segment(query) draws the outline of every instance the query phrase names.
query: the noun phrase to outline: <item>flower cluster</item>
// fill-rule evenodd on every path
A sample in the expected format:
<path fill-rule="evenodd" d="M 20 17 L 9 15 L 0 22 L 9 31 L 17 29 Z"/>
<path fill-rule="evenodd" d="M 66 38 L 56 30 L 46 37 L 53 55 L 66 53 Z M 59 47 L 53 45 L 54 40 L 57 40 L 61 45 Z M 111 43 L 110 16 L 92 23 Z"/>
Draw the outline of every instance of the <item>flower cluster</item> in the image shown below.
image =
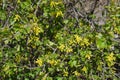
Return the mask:
<path fill-rule="evenodd" d="M 68 53 L 73 52 L 73 49 L 69 47 L 66 47 L 65 52 Z"/>
<path fill-rule="evenodd" d="M 42 58 L 41 60 L 40 58 L 36 60 L 36 63 L 40 66 L 44 65 L 43 64 Z"/>
<path fill-rule="evenodd" d="M 77 71 L 72 72 L 77 76 L 80 76 L 80 73 Z"/>
<path fill-rule="evenodd" d="M 33 23 L 32 31 L 33 31 L 35 35 L 37 35 L 42 32 L 43 32 L 43 31 L 41 27 L 39 27 L 37 23 Z"/>
<path fill-rule="evenodd" d="M 82 72 L 83 70 L 86 74 L 87 73 L 87 69 L 85 65 L 82 69 Z"/>
<path fill-rule="evenodd" d="M 62 53 L 64 51 L 65 45 L 64 44 L 60 44 L 60 46 L 58 47 Z"/>
<path fill-rule="evenodd" d="M 63 2 L 59 2 L 51 1 L 50 4 L 51 7 L 54 7 L 62 3 Z"/>
<path fill-rule="evenodd" d="M 55 11 L 52 11 L 51 15 L 55 15 L 56 19 L 58 17 L 63 17 L 63 13 L 60 8 L 59 5 L 63 4 L 62 3 L 61 1 L 54 2 L 56 1 L 51 1 L 50 4 L 51 9 Z"/>
<path fill-rule="evenodd" d="M 113 66 L 114 64 L 115 59 L 116 61 L 116 56 L 115 58 L 114 53 L 110 53 L 110 54 L 106 56 L 106 59 L 108 66 Z"/>
<path fill-rule="evenodd" d="M 89 39 L 85 38 L 83 38 L 81 44 L 80 42 L 80 46 L 89 46 L 90 44 Z"/>
<path fill-rule="evenodd" d="M 82 38 L 82 37 L 76 34 L 75 36 L 74 34 L 75 39 L 75 43 L 79 44 L 81 46 L 89 46 L 90 44 L 89 39 L 85 38 Z"/>
<path fill-rule="evenodd" d="M 64 72 L 63 76 L 68 76 L 68 71 L 62 71 Z"/>
<path fill-rule="evenodd" d="M 18 0 L 17 1 L 17 3 L 20 3 L 22 1 Z"/>
<path fill-rule="evenodd" d="M 18 15 L 15 15 L 14 21 L 19 21 L 21 17 L 17 14 Z"/>
<path fill-rule="evenodd" d="M 65 51 L 63 52 L 69 53 L 73 51 L 74 50 L 70 47 L 65 46 L 64 44 L 60 44 L 60 46 L 58 46 L 58 48 L 61 52 Z"/>
<path fill-rule="evenodd" d="M 81 37 L 78 35 L 74 35 L 75 39 L 78 44 L 82 41 L 82 37 Z"/>
<path fill-rule="evenodd" d="M 107 57 L 106 55 L 107 60 L 110 62 L 115 60 L 114 53 L 110 53 Z"/>
<path fill-rule="evenodd" d="M 28 40 L 28 43 L 35 42 L 39 41 L 39 37 L 33 36 L 29 38 L 31 39 Z"/>
<path fill-rule="evenodd" d="M 58 62 L 54 60 L 54 59 L 46 61 L 51 65 L 56 65 L 57 63 Z"/>
<path fill-rule="evenodd" d="M 63 17 L 63 15 L 62 11 L 57 11 L 56 13 L 56 17 L 60 17 L 59 16 Z"/>
<path fill-rule="evenodd" d="M 90 59 L 92 55 L 90 54 L 92 53 L 87 53 L 85 56 L 85 58 Z"/>

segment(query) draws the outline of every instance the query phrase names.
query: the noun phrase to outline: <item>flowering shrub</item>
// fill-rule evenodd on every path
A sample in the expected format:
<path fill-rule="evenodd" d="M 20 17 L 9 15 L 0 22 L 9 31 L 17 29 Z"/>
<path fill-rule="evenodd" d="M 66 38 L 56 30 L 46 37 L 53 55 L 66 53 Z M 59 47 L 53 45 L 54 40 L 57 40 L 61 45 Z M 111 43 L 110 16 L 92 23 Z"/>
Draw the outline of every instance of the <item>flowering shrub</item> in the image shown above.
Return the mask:
<path fill-rule="evenodd" d="M 120 78 L 118 74 L 119 74 L 119 68 L 120 52 L 119 48 L 120 40 L 119 42 L 120 28 L 119 24 L 120 20 L 120 7 L 116 6 L 112 1 L 111 5 L 106 7 L 109 12 L 107 15 L 107 22 L 100 28 L 96 23 L 96 29 L 100 29 L 102 31 L 96 30 L 91 30 L 91 25 L 87 22 L 85 22 L 82 18 L 78 20 L 78 26 L 76 26 L 76 19 L 71 17 L 65 17 L 68 13 L 66 12 L 66 8 L 63 0 L 26 0 L 8 1 L 4 0 L 0 2 L 0 16 L 0 23 L 1 21 L 0 28 L 0 71 L 1 69 L 0 76 L 0 80 L 8 80 L 6 79 L 15 80 L 89 80 L 93 79 L 94 80 L 105 80 L 110 79 L 117 80 Z M 11 10 L 7 9 L 10 8 Z"/>

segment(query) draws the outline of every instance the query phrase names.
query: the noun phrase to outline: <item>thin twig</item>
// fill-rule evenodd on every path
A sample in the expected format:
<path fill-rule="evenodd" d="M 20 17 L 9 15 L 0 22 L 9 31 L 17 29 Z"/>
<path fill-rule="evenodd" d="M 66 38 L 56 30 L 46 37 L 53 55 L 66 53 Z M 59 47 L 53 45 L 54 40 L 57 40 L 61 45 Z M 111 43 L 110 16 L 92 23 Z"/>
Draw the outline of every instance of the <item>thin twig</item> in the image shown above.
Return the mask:
<path fill-rule="evenodd" d="M 42 0 L 39 0 L 37 4 L 37 8 L 35 9 L 34 13 L 36 16 L 37 10 L 38 12 L 39 5 L 41 1 Z"/>

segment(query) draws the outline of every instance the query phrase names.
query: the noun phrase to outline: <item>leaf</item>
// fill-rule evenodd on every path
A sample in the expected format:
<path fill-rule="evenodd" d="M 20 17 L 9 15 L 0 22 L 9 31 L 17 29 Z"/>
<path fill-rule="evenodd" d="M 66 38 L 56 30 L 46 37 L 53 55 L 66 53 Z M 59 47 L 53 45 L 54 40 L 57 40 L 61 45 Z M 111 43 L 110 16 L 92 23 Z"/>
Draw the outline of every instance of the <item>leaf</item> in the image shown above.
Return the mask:
<path fill-rule="evenodd" d="M 46 4 L 47 2 L 47 0 L 44 0 L 40 3 L 42 4 Z"/>
<path fill-rule="evenodd" d="M 49 72 L 54 72 L 54 69 L 52 68 L 48 68 Z"/>
<path fill-rule="evenodd" d="M 31 10 L 31 1 L 29 0 L 28 1 L 22 2 L 21 3 L 21 7 L 22 9 Z"/>
<path fill-rule="evenodd" d="M 1 50 L 0 52 L 0 60 L 3 56 Z"/>
<path fill-rule="evenodd" d="M 6 18 L 6 16 L 5 11 L 0 10 L 0 18 L 1 20 L 5 20 Z"/>
<path fill-rule="evenodd" d="M 100 32 L 96 37 L 96 42 L 97 48 L 101 49 L 106 48 L 107 48 L 107 45 L 106 40 Z"/>
<path fill-rule="evenodd" d="M 25 78 L 25 80 L 29 80 L 29 78 Z"/>
<path fill-rule="evenodd" d="M 117 56 L 120 60 L 120 54 L 117 54 Z"/>
<path fill-rule="evenodd" d="M 64 22 L 66 25 L 69 21 L 70 20 L 64 20 Z"/>
<path fill-rule="evenodd" d="M 20 45 L 17 46 L 17 51 L 20 51 Z"/>
<path fill-rule="evenodd" d="M 47 77 L 49 73 L 47 73 L 43 76 L 42 80 L 46 80 Z"/>
<path fill-rule="evenodd" d="M 98 71 L 102 71 L 102 66 L 100 65 L 98 65 L 97 69 Z"/>
<path fill-rule="evenodd" d="M 54 42 L 50 41 L 49 40 L 49 45 L 52 46 L 54 45 Z"/>
<path fill-rule="evenodd" d="M 75 61 L 69 61 L 69 64 L 71 67 L 76 66 L 77 62 L 78 61 L 73 60 Z"/>
<path fill-rule="evenodd" d="M 9 40 L 6 40 L 4 41 L 6 45 L 7 44 L 9 43 Z"/>
<path fill-rule="evenodd" d="M 105 40 L 101 39 L 97 39 L 96 41 L 97 47 L 98 48 L 100 49 L 108 47 L 107 46 L 107 44 Z"/>
<path fill-rule="evenodd" d="M 44 12 L 43 15 L 44 17 L 48 17 L 50 15 L 46 12 Z"/>
<path fill-rule="evenodd" d="M 57 77 L 57 80 L 63 80 L 63 78 L 61 77 Z"/>

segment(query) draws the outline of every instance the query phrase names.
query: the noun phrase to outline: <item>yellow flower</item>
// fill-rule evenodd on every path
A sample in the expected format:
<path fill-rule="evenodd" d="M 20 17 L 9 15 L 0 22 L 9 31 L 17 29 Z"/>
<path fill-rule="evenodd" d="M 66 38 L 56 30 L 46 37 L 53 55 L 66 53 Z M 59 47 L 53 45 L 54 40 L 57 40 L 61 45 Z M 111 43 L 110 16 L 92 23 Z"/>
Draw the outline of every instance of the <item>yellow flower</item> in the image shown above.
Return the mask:
<path fill-rule="evenodd" d="M 80 20 L 79 24 L 81 28 L 83 25 L 83 24 Z"/>
<path fill-rule="evenodd" d="M 81 41 L 80 46 L 83 46 L 86 45 L 82 42 Z"/>
<path fill-rule="evenodd" d="M 63 2 L 59 2 L 51 1 L 50 4 L 51 7 L 54 7 L 62 3 Z"/>
<path fill-rule="evenodd" d="M 33 30 L 37 36 L 40 32 L 40 28 L 35 26 L 33 29 Z"/>
<path fill-rule="evenodd" d="M 60 51 L 64 51 L 65 46 L 66 45 L 62 44 L 58 47 L 60 50 Z"/>
<path fill-rule="evenodd" d="M 106 57 L 107 61 L 111 62 L 115 60 L 117 58 L 114 57 L 114 53 L 111 53 L 107 56 Z"/>
<path fill-rule="evenodd" d="M 69 53 L 73 51 L 73 49 L 72 48 L 68 48 L 67 46 L 66 51 L 68 53 Z"/>
<path fill-rule="evenodd" d="M 85 66 L 82 68 L 82 72 L 83 70 L 86 74 L 87 72 L 87 68 Z"/>
<path fill-rule="evenodd" d="M 43 64 L 42 58 L 41 60 L 40 58 L 36 60 L 36 63 L 40 66 L 44 65 Z"/>
<path fill-rule="evenodd" d="M 76 42 L 78 43 L 83 40 L 82 39 L 80 36 L 76 35 L 74 35 L 75 37 Z"/>
<path fill-rule="evenodd" d="M 17 21 L 18 19 L 18 22 L 21 17 L 17 14 L 18 15 L 15 15 L 14 21 Z"/>
<path fill-rule="evenodd" d="M 56 17 L 60 16 L 63 17 L 63 15 L 62 11 L 57 11 L 56 13 Z"/>
<path fill-rule="evenodd" d="M 66 71 L 65 70 L 63 76 L 68 76 L 68 72 Z"/>
<path fill-rule="evenodd" d="M 40 32 L 40 29 L 36 23 L 34 23 L 33 26 L 33 31 L 37 36 Z"/>
<path fill-rule="evenodd" d="M 102 71 L 102 66 L 100 65 L 98 65 L 97 69 L 98 71 Z"/>
<path fill-rule="evenodd" d="M 17 3 L 20 3 L 22 1 L 18 0 L 17 1 Z"/>
<path fill-rule="evenodd" d="M 50 5 L 51 7 L 55 7 L 56 6 L 56 2 L 52 1 L 51 0 Z"/>
<path fill-rule="evenodd" d="M 39 27 L 37 23 L 33 23 L 33 25 L 32 29 L 35 34 L 36 35 L 37 35 L 41 32 L 43 32 L 43 30 Z"/>
<path fill-rule="evenodd" d="M 114 53 L 110 53 L 110 54 L 106 56 L 106 60 L 109 67 L 114 65 L 116 63 L 114 61 L 116 60 L 116 56 L 115 58 Z"/>
<path fill-rule="evenodd" d="M 56 65 L 57 63 L 57 61 L 53 60 L 48 60 L 48 64 L 49 63 L 52 65 Z"/>
<path fill-rule="evenodd" d="M 120 34 L 120 30 L 116 27 L 115 26 L 114 31 L 119 34 Z"/>
<path fill-rule="evenodd" d="M 80 73 L 76 71 L 74 71 L 74 73 L 76 76 L 80 76 Z"/>
<path fill-rule="evenodd" d="M 33 36 L 32 35 L 28 41 L 28 43 L 35 42 L 39 41 L 39 37 Z"/>
<path fill-rule="evenodd" d="M 84 38 L 83 41 L 86 46 L 90 45 L 89 40 L 86 38 Z"/>
<path fill-rule="evenodd" d="M 3 70 L 4 71 L 6 72 L 7 71 L 11 68 L 10 67 L 9 65 L 4 65 Z"/>
<path fill-rule="evenodd" d="M 34 35 L 33 40 L 34 41 L 39 41 L 39 37 L 35 37 Z"/>
<path fill-rule="evenodd" d="M 90 59 L 92 55 L 90 54 L 92 53 L 87 53 L 85 56 L 85 58 Z"/>
<path fill-rule="evenodd" d="M 68 43 L 69 45 L 74 46 L 76 41 L 75 41 L 71 39 L 68 41 Z"/>
<path fill-rule="evenodd" d="M 15 60 L 18 64 L 22 59 L 22 56 L 18 55 L 15 56 Z"/>

